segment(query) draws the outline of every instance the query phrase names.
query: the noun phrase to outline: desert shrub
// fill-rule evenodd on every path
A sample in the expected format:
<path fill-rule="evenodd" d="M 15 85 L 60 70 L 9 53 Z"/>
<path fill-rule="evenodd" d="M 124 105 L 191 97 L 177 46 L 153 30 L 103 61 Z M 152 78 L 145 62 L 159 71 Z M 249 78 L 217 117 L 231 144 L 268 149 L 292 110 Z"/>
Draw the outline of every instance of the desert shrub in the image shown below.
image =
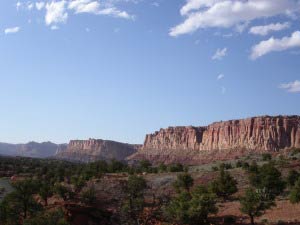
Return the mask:
<path fill-rule="evenodd" d="M 7 195 L 0 204 L 0 220 L 1 224 L 18 224 L 18 222 L 28 218 L 28 216 L 34 215 L 34 214 L 42 209 L 42 207 L 32 196 L 38 192 L 38 186 L 36 181 L 30 179 L 28 180 L 20 181 L 13 183 L 14 191 Z"/>
<path fill-rule="evenodd" d="M 212 166 L 212 171 L 219 171 L 219 167 L 217 166 Z"/>
<path fill-rule="evenodd" d="M 181 174 L 177 175 L 177 179 L 173 184 L 173 186 L 177 192 L 180 192 L 182 189 L 188 192 L 189 192 L 191 187 L 193 186 L 194 182 L 194 181 L 190 174 L 186 173 Z"/>
<path fill-rule="evenodd" d="M 298 178 L 298 179 L 295 183 L 295 184 L 290 193 L 289 200 L 290 198 L 291 203 L 295 204 L 300 202 L 300 178 Z"/>
<path fill-rule="evenodd" d="M 72 199 L 75 197 L 75 194 L 70 188 L 60 184 L 56 184 L 54 187 L 54 193 L 58 194 L 64 201 Z"/>
<path fill-rule="evenodd" d="M 189 225 L 198 224 L 208 224 L 208 215 L 212 213 L 216 213 L 217 211 L 216 203 L 214 194 L 211 193 L 205 186 L 199 186 L 190 193 L 186 191 L 183 191 L 179 193 L 172 199 L 167 207 L 166 206 L 165 212 L 167 219 L 173 223 L 180 224 L 185 224 Z"/>
<path fill-rule="evenodd" d="M 239 161 L 236 162 L 236 168 L 241 168 L 243 166 L 243 162 L 239 160 Z"/>
<path fill-rule="evenodd" d="M 222 169 L 222 168 L 226 170 L 232 169 L 232 167 L 231 163 L 221 163 L 220 165 L 220 169 Z"/>
<path fill-rule="evenodd" d="M 124 192 L 126 196 L 122 203 L 122 224 L 129 224 L 127 225 L 139 224 L 139 219 L 144 209 L 145 205 L 144 196 L 144 192 L 147 187 L 147 185 L 145 179 L 136 175 L 130 175 L 126 184 L 124 187 Z"/>
<path fill-rule="evenodd" d="M 95 204 L 97 199 L 96 196 L 96 191 L 94 186 L 92 186 L 88 188 L 81 193 L 81 198 L 82 202 L 84 202 L 86 204 L 90 205 Z"/>
<path fill-rule="evenodd" d="M 41 182 L 39 186 L 38 194 L 40 195 L 44 202 L 45 206 L 49 205 L 48 204 L 48 198 L 52 196 L 54 191 L 52 185 L 49 183 L 45 181 L 43 182 Z"/>
<path fill-rule="evenodd" d="M 224 168 L 220 168 L 220 170 L 219 177 L 215 180 L 211 182 L 210 187 L 211 191 L 217 195 L 219 197 L 223 197 L 221 198 L 226 199 L 231 195 L 237 192 L 237 181 L 231 176 L 229 172 L 224 170 Z"/>
<path fill-rule="evenodd" d="M 290 155 L 291 153 L 291 157 L 292 156 L 296 155 L 300 153 L 300 148 L 292 148 L 291 151 Z"/>
<path fill-rule="evenodd" d="M 168 166 L 168 171 L 171 172 L 184 172 L 184 166 L 182 164 L 178 163 L 174 164 L 172 164 Z"/>
<path fill-rule="evenodd" d="M 265 161 L 270 161 L 272 159 L 272 155 L 269 153 L 263 153 L 262 156 L 262 160 Z"/>
<path fill-rule="evenodd" d="M 274 201 L 270 199 L 267 199 L 254 189 L 252 188 L 248 188 L 245 193 L 240 199 L 241 208 L 240 209 L 242 213 L 247 214 L 250 218 L 251 224 L 254 225 L 254 218 L 257 217 L 262 216 L 265 211 L 266 210 L 270 208 L 274 205 Z"/>
<path fill-rule="evenodd" d="M 261 223 L 265 225 L 269 225 L 269 223 L 268 219 L 263 219 L 262 218 Z"/>
<path fill-rule="evenodd" d="M 273 199 L 278 195 L 282 193 L 285 188 L 285 183 L 282 178 L 281 173 L 274 165 L 273 163 L 267 163 L 269 164 L 265 164 L 260 167 L 257 168 L 259 169 L 255 172 L 250 173 L 249 179 L 252 186 L 257 188 L 260 192 L 262 192 L 267 196 L 272 199 Z"/>
<path fill-rule="evenodd" d="M 258 171 L 258 167 L 257 162 L 253 160 L 249 166 L 248 171 L 251 173 L 257 173 Z"/>
<path fill-rule="evenodd" d="M 250 166 L 248 162 L 244 162 L 242 166 L 242 167 L 244 170 L 248 170 Z"/>
<path fill-rule="evenodd" d="M 158 167 L 158 170 L 160 173 L 167 172 L 168 169 L 166 165 L 162 163 L 160 163 Z"/>
<path fill-rule="evenodd" d="M 69 223 L 65 220 L 63 211 L 60 209 L 59 209 L 55 211 L 47 212 L 43 211 L 43 212 L 37 214 L 31 218 L 24 221 L 23 225 L 55 225 L 69 225 Z"/>
<path fill-rule="evenodd" d="M 297 171 L 293 170 L 290 170 L 287 177 L 287 183 L 290 187 L 294 186 L 296 181 L 297 181 L 300 176 L 300 175 Z"/>

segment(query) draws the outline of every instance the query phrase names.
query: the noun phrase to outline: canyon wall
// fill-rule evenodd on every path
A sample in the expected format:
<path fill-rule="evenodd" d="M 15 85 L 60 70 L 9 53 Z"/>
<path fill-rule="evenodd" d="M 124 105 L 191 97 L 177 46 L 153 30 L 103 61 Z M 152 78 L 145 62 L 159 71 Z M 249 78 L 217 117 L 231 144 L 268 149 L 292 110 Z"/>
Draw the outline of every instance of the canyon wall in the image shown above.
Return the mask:
<path fill-rule="evenodd" d="M 152 134 L 147 135 L 143 147 L 135 154 L 127 159 L 131 160 L 148 159 L 154 161 L 159 161 L 169 163 L 174 162 L 195 163 L 199 163 L 212 160 L 227 159 L 239 156 L 249 152 L 256 152 L 277 151 L 290 148 L 300 148 L 300 116 L 264 116 L 238 120 L 233 120 L 222 122 L 217 122 L 205 127 L 170 127 L 166 129 L 162 129 Z"/>
<path fill-rule="evenodd" d="M 117 142 L 98 139 L 91 139 L 87 140 L 71 140 L 65 150 L 59 151 L 56 153 L 55 158 L 74 161 L 89 162 L 99 160 L 108 160 L 115 159 L 120 161 L 125 160 L 125 158 L 135 153 L 140 146 L 138 145 L 134 145 Z"/>

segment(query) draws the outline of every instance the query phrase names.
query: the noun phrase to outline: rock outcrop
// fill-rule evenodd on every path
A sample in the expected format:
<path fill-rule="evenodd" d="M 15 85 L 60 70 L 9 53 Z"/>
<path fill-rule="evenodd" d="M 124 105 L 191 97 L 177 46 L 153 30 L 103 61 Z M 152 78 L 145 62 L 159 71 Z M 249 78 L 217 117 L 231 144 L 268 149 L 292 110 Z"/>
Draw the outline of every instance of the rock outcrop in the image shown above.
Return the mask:
<path fill-rule="evenodd" d="M 199 163 L 207 161 L 232 158 L 246 153 L 253 152 L 277 151 L 290 148 L 300 148 L 300 116 L 263 116 L 239 120 L 233 120 L 222 122 L 217 122 L 205 127 L 170 127 L 166 129 L 162 129 L 152 134 L 147 135 L 143 147 L 135 154 L 129 158 L 130 160 L 139 159 L 146 159 L 168 163 L 172 162 Z"/>
<path fill-rule="evenodd" d="M 126 159 L 129 156 L 136 152 L 141 145 L 134 145 L 123 143 L 112 141 L 97 139 L 90 139 L 88 140 L 71 140 L 67 146 L 66 150 L 60 151 L 55 155 L 55 158 L 73 161 L 89 162 L 99 160 L 111 160 L 113 159 L 121 161 Z"/>
<path fill-rule="evenodd" d="M 0 143 L 0 154 L 4 155 L 13 156 L 33 157 L 34 158 L 44 158 L 53 156 L 58 150 L 58 149 L 62 149 L 62 150 L 66 148 L 66 144 L 57 144 L 50 142 L 44 142 L 40 143 L 36 142 L 28 142 L 30 143 L 22 144 L 16 144 Z"/>

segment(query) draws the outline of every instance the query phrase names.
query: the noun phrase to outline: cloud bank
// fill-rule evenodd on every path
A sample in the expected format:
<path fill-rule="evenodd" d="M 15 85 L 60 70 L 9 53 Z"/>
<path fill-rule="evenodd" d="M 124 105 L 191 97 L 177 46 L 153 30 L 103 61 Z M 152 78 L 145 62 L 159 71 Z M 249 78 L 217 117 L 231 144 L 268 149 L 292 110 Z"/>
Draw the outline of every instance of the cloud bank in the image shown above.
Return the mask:
<path fill-rule="evenodd" d="M 300 81 L 298 80 L 293 81 L 295 82 L 285 83 L 280 85 L 279 87 L 282 89 L 284 89 L 288 91 L 288 92 L 295 93 L 300 93 Z"/>
<path fill-rule="evenodd" d="M 251 22 L 252 21 L 257 19 L 273 17 L 279 15 L 285 15 L 289 16 L 295 13 L 299 10 L 299 2 L 295 0 L 246 0 L 187 0 L 186 4 L 181 8 L 180 13 L 184 20 L 183 22 L 175 26 L 170 29 L 169 35 L 174 37 L 177 36 L 190 33 L 202 28 L 228 28 Z"/>
<path fill-rule="evenodd" d="M 272 52 L 278 52 L 283 51 L 294 48 L 299 48 L 300 46 L 300 31 L 295 31 L 295 32 L 290 35 L 292 36 L 287 36 L 280 39 L 275 39 L 277 38 L 271 37 L 270 39 L 263 41 L 252 47 L 251 55 L 250 58 L 254 60 L 256 59 Z"/>

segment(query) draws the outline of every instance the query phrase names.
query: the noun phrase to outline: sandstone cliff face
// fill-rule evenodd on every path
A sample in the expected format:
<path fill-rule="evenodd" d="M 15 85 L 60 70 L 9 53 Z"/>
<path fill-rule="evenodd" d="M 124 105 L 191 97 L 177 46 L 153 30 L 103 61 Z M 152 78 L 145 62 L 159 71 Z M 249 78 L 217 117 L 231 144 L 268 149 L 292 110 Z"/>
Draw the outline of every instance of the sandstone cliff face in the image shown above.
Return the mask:
<path fill-rule="evenodd" d="M 129 158 L 132 159 L 139 159 L 144 158 L 157 161 L 172 162 L 176 161 L 183 162 L 197 163 L 210 158 L 219 159 L 223 159 L 234 157 L 243 154 L 244 151 L 248 152 L 251 151 L 261 152 L 266 151 L 277 151 L 288 148 L 300 148 L 300 116 L 277 116 L 275 117 L 267 116 L 256 117 L 240 120 L 233 120 L 222 122 L 217 122 L 205 127 L 170 127 L 151 134 L 147 135 L 143 146 L 139 152 Z"/>
<path fill-rule="evenodd" d="M 55 156 L 56 158 L 74 161 L 78 161 L 87 162 L 98 160 L 109 160 L 114 159 L 122 161 L 127 157 L 135 153 L 140 146 L 127 144 L 113 141 L 109 141 L 97 139 L 90 139 L 88 140 L 71 140 L 68 145 L 66 149 L 58 152 Z"/>

